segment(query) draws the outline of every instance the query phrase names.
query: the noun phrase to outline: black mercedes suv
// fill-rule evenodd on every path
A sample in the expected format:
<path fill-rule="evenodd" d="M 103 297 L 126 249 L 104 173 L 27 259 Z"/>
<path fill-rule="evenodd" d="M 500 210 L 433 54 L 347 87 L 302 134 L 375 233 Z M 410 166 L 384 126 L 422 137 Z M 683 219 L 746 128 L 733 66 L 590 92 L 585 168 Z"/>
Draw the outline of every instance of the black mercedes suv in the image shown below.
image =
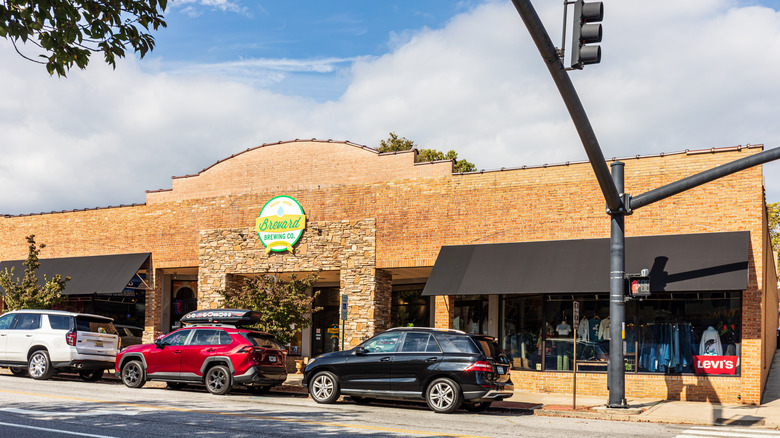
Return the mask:
<path fill-rule="evenodd" d="M 511 397 L 514 388 L 509 375 L 510 361 L 492 337 L 451 330 L 412 327 L 414 328 L 394 328 L 378 334 L 350 350 L 323 354 L 309 361 L 305 369 L 302 383 L 317 403 L 333 403 L 342 395 L 348 395 L 357 402 L 368 402 L 373 398 L 400 399 L 424 399 L 431 410 L 440 413 L 451 413 L 461 406 L 470 411 L 481 411 L 487 409 L 493 401 Z"/>

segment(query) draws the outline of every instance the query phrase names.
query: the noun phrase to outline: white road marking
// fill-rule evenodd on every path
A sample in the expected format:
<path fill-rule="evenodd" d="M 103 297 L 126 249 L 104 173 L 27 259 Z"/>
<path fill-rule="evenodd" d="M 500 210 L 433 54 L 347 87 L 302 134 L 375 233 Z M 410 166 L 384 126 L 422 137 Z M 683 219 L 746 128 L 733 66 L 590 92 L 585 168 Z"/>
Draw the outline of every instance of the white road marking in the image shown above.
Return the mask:
<path fill-rule="evenodd" d="M 136 415 L 140 412 L 136 410 L 102 410 L 102 409 L 83 412 L 61 411 L 53 411 L 33 410 L 13 408 L 0 408 L 0 411 L 18 414 L 34 416 L 44 416 L 48 417 L 55 416 L 71 416 L 69 417 L 82 416 L 109 415 Z"/>
<path fill-rule="evenodd" d="M 45 428 L 33 426 L 14 424 L 10 423 L 0 422 L 0 426 L 4 426 L 11 427 L 34 430 L 57 433 L 62 434 L 72 435 L 84 437 L 105 438 L 117 438 L 112 436 L 104 435 L 87 434 L 82 432 L 72 432 L 55 429 Z"/>
<path fill-rule="evenodd" d="M 733 437 L 738 438 L 765 438 L 776 437 L 780 438 L 780 431 L 763 429 L 751 428 L 723 427 L 694 427 L 687 429 L 674 438 L 729 438 Z"/>

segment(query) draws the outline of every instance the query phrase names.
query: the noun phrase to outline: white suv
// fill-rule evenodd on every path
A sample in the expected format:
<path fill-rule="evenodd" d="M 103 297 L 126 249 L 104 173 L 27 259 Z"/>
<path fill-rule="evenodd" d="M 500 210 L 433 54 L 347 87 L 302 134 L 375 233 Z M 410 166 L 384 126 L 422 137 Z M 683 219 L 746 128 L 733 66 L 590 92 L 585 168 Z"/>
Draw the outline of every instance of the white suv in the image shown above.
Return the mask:
<path fill-rule="evenodd" d="M 46 379 L 52 376 L 54 372 L 77 372 L 85 381 L 97 381 L 103 376 L 104 370 L 113 368 L 119 345 L 119 339 L 111 318 L 97 315 L 48 310 L 19 310 L 9 312 L 0 316 L 0 367 L 8 367 L 15 376 L 22 376 L 28 373 L 33 379 Z"/>

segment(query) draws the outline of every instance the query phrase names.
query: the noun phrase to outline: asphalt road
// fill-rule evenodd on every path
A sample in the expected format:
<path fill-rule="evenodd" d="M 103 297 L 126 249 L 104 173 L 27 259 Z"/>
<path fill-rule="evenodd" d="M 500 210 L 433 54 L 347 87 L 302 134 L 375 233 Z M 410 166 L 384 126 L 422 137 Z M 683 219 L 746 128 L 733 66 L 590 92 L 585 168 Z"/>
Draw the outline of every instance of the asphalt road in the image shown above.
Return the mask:
<path fill-rule="evenodd" d="M 685 431 L 683 426 L 545 417 L 502 413 L 469 413 L 462 410 L 450 415 L 434 414 L 424 404 L 404 403 L 389 403 L 362 405 L 344 401 L 331 405 L 320 405 L 305 396 L 273 393 L 267 396 L 252 396 L 240 389 L 226 396 L 213 396 L 203 388 L 193 387 L 176 391 L 149 385 L 140 389 L 131 389 L 112 379 L 105 379 L 95 383 L 83 382 L 77 378 L 61 376 L 43 382 L 2 374 L 0 378 L 0 437 L 68 437 L 81 436 L 104 437 L 315 437 L 356 437 L 360 436 L 383 437 L 413 436 L 470 437 L 674 437 Z"/>

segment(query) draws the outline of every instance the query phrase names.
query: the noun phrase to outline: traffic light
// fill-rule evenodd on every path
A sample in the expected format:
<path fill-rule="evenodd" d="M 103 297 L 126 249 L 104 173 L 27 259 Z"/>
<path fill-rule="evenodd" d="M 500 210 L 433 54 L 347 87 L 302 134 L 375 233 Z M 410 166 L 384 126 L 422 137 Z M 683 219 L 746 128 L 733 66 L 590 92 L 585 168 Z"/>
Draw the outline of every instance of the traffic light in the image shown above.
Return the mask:
<path fill-rule="evenodd" d="M 586 45 L 593 43 L 601 42 L 602 38 L 602 26 L 598 22 L 603 21 L 603 2 L 589 2 L 587 3 L 582 0 L 576 0 L 574 3 L 574 18 L 572 44 L 572 49 L 571 68 L 582 69 L 584 65 L 600 63 L 601 57 L 601 50 L 599 45 Z"/>

